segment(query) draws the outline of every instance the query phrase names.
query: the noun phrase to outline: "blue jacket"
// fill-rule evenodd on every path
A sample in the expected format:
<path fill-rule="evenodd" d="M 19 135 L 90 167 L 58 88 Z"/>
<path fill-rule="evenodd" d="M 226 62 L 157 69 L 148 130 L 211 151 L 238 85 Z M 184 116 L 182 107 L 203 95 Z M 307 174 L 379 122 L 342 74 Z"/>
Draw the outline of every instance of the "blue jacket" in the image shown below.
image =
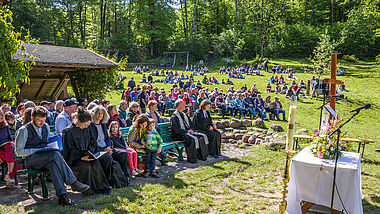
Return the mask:
<path fill-rule="evenodd" d="M 106 144 L 106 147 L 104 148 L 99 147 L 99 150 L 102 151 L 106 148 L 109 147 L 111 147 L 112 149 L 111 141 L 108 135 L 106 124 L 103 124 L 101 125 L 103 130 L 104 136 L 104 140 Z M 89 126 L 90 129 L 93 134 L 93 135 L 95 139 L 95 141 L 98 137 L 98 131 L 96 127 L 95 123 L 92 122 Z"/>
<path fill-rule="evenodd" d="M 257 108 L 259 103 L 260 105 L 259 109 L 260 108 L 263 108 L 264 106 L 264 102 L 262 98 L 261 97 L 259 101 L 257 97 L 255 100 L 254 98 L 254 103 Z"/>
<path fill-rule="evenodd" d="M 236 104 L 236 107 L 243 108 L 245 108 L 245 103 L 244 105 L 243 99 L 236 98 L 238 99 L 235 100 Z"/>

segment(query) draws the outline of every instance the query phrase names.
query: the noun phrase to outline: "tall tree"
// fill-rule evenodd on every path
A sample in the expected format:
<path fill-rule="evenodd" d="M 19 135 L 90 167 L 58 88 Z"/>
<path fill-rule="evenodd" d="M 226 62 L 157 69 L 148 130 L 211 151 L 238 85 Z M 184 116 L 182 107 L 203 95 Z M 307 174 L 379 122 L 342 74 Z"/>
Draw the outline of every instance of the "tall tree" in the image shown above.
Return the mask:
<path fill-rule="evenodd" d="M 12 12 L 4 7 L 5 10 L 0 9 L 0 38 L 8 38 L 6 39 L 1 39 L 0 42 L 0 83 L 0 99 L 7 99 L 12 98 L 20 91 L 19 84 L 27 83 L 29 80 L 29 69 L 32 63 L 22 60 L 16 59 L 12 59 L 12 55 L 15 55 L 18 50 L 20 55 L 21 53 L 27 58 L 33 56 L 26 56 L 25 49 L 22 45 L 24 43 L 20 40 L 21 34 L 16 32 L 12 24 Z"/>

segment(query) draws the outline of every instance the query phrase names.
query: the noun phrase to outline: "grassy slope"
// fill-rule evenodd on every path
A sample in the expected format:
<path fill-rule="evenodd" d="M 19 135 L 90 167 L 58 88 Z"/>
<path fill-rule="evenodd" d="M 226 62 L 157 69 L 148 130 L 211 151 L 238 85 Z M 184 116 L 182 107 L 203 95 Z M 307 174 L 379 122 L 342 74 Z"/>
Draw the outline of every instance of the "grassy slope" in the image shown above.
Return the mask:
<path fill-rule="evenodd" d="M 53 206 L 44 206 L 34 211 L 38 213 L 51 213 L 53 209 L 55 213 L 101 212 L 106 213 L 122 213 L 127 211 L 134 213 L 205 213 L 209 212 L 226 213 L 232 212 L 237 213 L 277 213 L 277 206 L 279 202 L 281 188 L 281 177 L 284 165 L 284 155 L 279 152 L 268 151 L 262 148 L 253 148 L 251 152 L 246 156 L 237 160 L 224 161 L 204 167 L 200 167 L 193 172 L 175 174 L 163 184 L 149 184 L 135 186 L 131 188 L 115 190 L 111 196 L 95 196 L 88 198 L 88 202 L 79 205 L 73 208 L 65 208 Z M 378 123 L 379 117 L 380 99 L 380 73 L 373 63 L 363 63 L 342 63 L 348 75 L 337 78 L 346 82 L 348 101 L 338 101 L 337 108 L 340 115 L 346 120 L 350 116 L 349 111 L 367 102 L 372 103 L 372 108 L 364 111 L 353 121 L 344 128 L 344 132 L 351 137 L 362 137 L 375 139 L 377 144 L 366 147 L 366 154 L 362 162 L 362 183 L 364 198 L 363 203 L 365 213 L 380 213 L 380 154 L 373 150 L 378 147 L 380 132 Z M 318 127 L 319 112 L 315 109 L 321 104 L 321 100 L 308 100 L 300 101 L 297 111 L 296 129 L 305 128 L 311 130 Z M 235 88 L 239 88 L 246 83 L 249 87 L 254 83 L 263 92 L 270 76 L 266 73 L 264 77 L 250 76 L 243 80 L 234 80 Z M 275 64 L 296 66 L 300 68 L 309 67 L 306 60 L 288 59 L 277 59 L 270 61 Z M 107 97 L 116 105 L 120 100 L 120 92 L 115 91 Z M 310 79 L 312 75 L 298 72 L 297 77 L 305 80 Z M 0 211 L 10 212 L 15 207 L 8 206 L 0 207 Z M 282 94 L 279 96 L 286 109 L 290 105 Z M 155 84 L 155 86 L 162 87 L 169 89 L 171 85 Z M 219 81 L 227 75 L 216 75 Z M 141 80 L 141 75 L 134 75 L 137 81 Z M 226 91 L 227 85 L 217 85 Z M 122 74 L 130 78 L 130 71 Z M 275 122 L 281 124 L 286 129 L 286 124 L 282 122 Z M 268 126 L 274 122 L 267 122 Z M 265 97 L 268 93 L 263 93 Z"/>

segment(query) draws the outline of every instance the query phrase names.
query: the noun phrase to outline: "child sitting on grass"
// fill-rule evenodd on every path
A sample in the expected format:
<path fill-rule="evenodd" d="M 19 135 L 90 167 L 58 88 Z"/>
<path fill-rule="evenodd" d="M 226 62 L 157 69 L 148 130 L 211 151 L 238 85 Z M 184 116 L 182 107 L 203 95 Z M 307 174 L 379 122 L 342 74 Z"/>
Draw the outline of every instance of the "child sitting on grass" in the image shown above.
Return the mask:
<path fill-rule="evenodd" d="M 119 127 L 119 123 L 116 121 L 114 121 L 110 123 L 110 125 L 108 133 L 112 143 L 112 147 L 126 151 L 128 155 L 128 164 L 130 168 L 132 175 L 136 176 L 144 171 L 137 168 L 137 152 L 132 148 L 127 145 L 123 137 L 120 132 Z"/>
<path fill-rule="evenodd" d="M 156 172 L 155 168 L 156 164 L 156 160 L 157 154 L 161 153 L 162 151 L 162 147 L 163 141 L 161 137 L 157 131 L 155 129 L 155 121 L 154 119 L 150 119 L 147 127 L 147 131 L 144 134 L 143 141 L 146 147 L 146 160 L 147 164 L 146 167 L 146 171 L 144 175 L 144 177 L 148 177 L 149 175 L 153 177 L 158 178 L 157 172 Z"/>

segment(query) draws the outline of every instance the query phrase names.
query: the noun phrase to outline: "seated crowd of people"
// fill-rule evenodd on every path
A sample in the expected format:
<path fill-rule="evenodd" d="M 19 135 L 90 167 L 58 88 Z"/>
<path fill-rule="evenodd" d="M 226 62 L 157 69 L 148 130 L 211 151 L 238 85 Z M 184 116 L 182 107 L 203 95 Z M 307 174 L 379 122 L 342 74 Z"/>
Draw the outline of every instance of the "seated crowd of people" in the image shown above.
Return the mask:
<path fill-rule="evenodd" d="M 142 88 L 134 87 L 132 90 L 130 86 L 123 93 L 123 99 L 128 103 L 137 101 L 143 113 L 147 103 L 152 100 L 156 101 L 158 104 L 157 109 L 163 114 L 165 113 L 166 107 L 169 102 L 173 102 L 178 99 L 183 99 L 186 107 L 185 113 L 186 111 L 191 118 L 193 116 L 193 112 L 202 101 L 206 99 L 210 100 L 214 109 L 220 109 L 222 117 L 223 119 L 228 114 L 234 117 L 239 116 L 243 118 L 260 116 L 264 119 L 268 119 L 267 112 L 273 120 L 275 116 L 280 121 L 279 114 L 283 114 L 283 120 L 285 120 L 285 112 L 283 109 L 278 97 L 273 101 L 267 98 L 265 102 L 254 83 L 253 88 L 248 88 L 246 84 L 242 88 L 235 91 L 234 86 L 232 86 L 225 92 L 217 87 L 216 87 L 210 92 L 208 87 L 204 87 L 198 82 L 196 86 L 191 86 L 187 83 L 183 84 L 174 84 L 168 93 L 168 95 L 163 87 L 159 91 L 158 87 L 153 87 L 150 85 L 143 85 Z"/>
<path fill-rule="evenodd" d="M 294 69 L 289 66 L 288 67 L 287 69 L 284 69 L 283 66 L 273 66 L 271 72 L 271 73 L 275 74 L 282 73 L 295 73 L 297 72 L 296 69 Z"/>
<path fill-rule="evenodd" d="M 231 67 L 227 65 L 227 67 L 225 66 L 221 67 L 217 73 L 220 74 L 228 74 L 229 76 L 229 78 L 233 78 L 244 79 L 245 77 L 244 78 L 243 74 L 250 75 L 256 74 L 257 75 L 262 76 L 261 73 L 262 70 L 267 70 L 267 62 L 264 62 L 264 65 L 258 64 L 257 63 L 248 65 L 248 64 L 246 61 L 245 63 L 240 65 L 240 66 Z"/>
<path fill-rule="evenodd" d="M 135 66 L 132 70 L 133 73 L 137 74 L 141 74 L 146 72 L 150 72 L 148 71 L 150 70 L 148 66 L 141 66 L 143 67 L 139 66 Z"/>
<path fill-rule="evenodd" d="M 158 102 L 154 99 L 147 101 L 147 104 L 134 102 L 121 101 L 118 108 L 107 100 L 95 100 L 90 103 L 78 103 L 75 98 L 50 102 L 43 99 L 38 106 L 32 101 L 26 101 L 18 105 L 14 114 L 7 104 L 0 108 L 0 161 L 7 164 L 6 188 L 15 189 L 22 188 L 15 178 L 17 171 L 24 169 L 49 170 L 60 206 L 61 205 L 75 205 L 67 196 L 67 186 L 70 186 L 72 191 L 81 192 L 86 195 L 97 194 L 110 194 L 113 188 L 122 188 L 128 186 L 131 178 L 140 174 L 144 177 L 159 177 L 156 168 L 156 159 L 158 155 L 164 162 L 172 159 L 163 149 L 163 142 L 158 124 L 168 121 L 157 112 Z M 184 142 L 188 162 L 194 163 L 198 160 L 207 160 L 208 156 L 216 158 L 221 158 L 221 135 L 213 123 L 209 110 L 212 106 L 211 100 L 203 99 L 200 103 L 200 107 L 191 119 L 184 111 L 186 110 L 186 98 L 175 100 L 175 110 L 170 119 L 172 138 Z M 121 127 L 130 127 L 127 136 L 123 137 L 120 130 Z M 142 160 L 147 164 L 145 170 L 137 167 Z M 139 94 L 144 94 L 148 88 L 144 85 Z M 61 136 L 62 143 L 59 147 L 57 140 Z M 138 153 L 143 154 L 144 160 L 138 158 Z M 22 158 L 25 164 L 16 164 Z M 50 131 L 53 126 L 55 131 Z M 52 117 L 49 125 L 49 117 Z"/>

